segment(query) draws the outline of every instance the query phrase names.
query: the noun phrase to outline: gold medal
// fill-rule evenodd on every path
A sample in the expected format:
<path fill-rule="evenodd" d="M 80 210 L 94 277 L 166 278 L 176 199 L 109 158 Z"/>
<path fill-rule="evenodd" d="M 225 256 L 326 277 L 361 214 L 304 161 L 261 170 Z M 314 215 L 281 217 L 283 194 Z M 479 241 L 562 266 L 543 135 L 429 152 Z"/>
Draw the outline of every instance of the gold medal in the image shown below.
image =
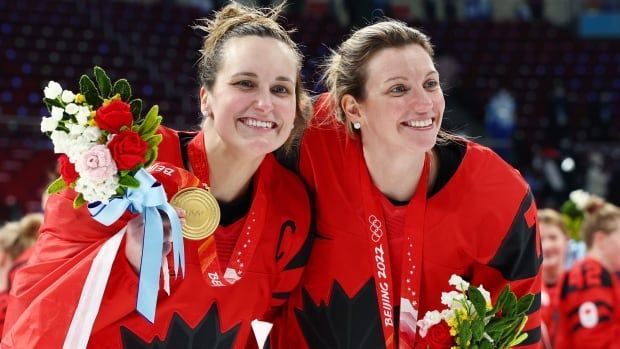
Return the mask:
<path fill-rule="evenodd" d="M 209 189 L 190 187 L 181 190 L 174 195 L 171 200 L 171 205 L 185 210 L 186 214 L 185 218 L 186 222 L 182 229 L 184 237 L 193 240 L 199 240 L 207 237 L 213 234 L 219 225 L 220 217 L 220 209 L 216 199 L 211 193 Z"/>

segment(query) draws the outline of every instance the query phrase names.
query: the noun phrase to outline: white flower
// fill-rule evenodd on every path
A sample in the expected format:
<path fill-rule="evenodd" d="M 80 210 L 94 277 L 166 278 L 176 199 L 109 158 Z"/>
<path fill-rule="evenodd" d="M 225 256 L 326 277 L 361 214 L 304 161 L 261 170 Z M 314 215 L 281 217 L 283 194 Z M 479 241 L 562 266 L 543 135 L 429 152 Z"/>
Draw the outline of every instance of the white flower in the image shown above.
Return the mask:
<path fill-rule="evenodd" d="M 87 106 L 80 106 L 78 111 L 76 115 L 75 114 L 78 124 L 83 125 L 87 125 L 90 112 Z"/>
<path fill-rule="evenodd" d="M 469 287 L 469 283 L 461 278 L 461 277 L 455 274 L 452 274 L 448 282 L 449 284 L 450 285 L 455 286 L 456 289 L 460 291 L 466 291 Z"/>
<path fill-rule="evenodd" d="M 64 114 L 64 110 L 61 108 L 54 106 L 52 106 L 51 115 L 52 118 L 58 121 L 62 120 Z"/>
<path fill-rule="evenodd" d="M 116 190 L 118 186 L 118 177 L 119 176 L 115 175 L 108 179 L 101 181 L 94 181 L 83 177 L 77 178 L 75 190 L 83 195 L 84 199 L 89 202 L 100 201 L 106 202 L 114 195 L 116 194 Z"/>
<path fill-rule="evenodd" d="M 82 137 L 84 141 L 89 142 L 97 142 L 99 138 L 100 138 L 102 134 L 100 129 L 97 127 L 89 126 L 85 128 L 85 129 L 82 133 Z"/>
<path fill-rule="evenodd" d="M 66 125 L 69 130 L 69 134 L 72 136 L 81 136 L 85 129 L 85 126 L 77 124 L 72 123 Z"/>
<path fill-rule="evenodd" d="M 436 311 L 428 311 L 422 320 L 417 321 L 417 325 L 420 329 L 419 333 L 421 337 L 425 337 L 429 328 L 437 324 L 443 320 L 442 313 Z"/>
<path fill-rule="evenodd" d="M 41 123 L 41 132 L 47 132 L 54 131 L 58 126 L 58 120 L 57 120 L 52 117 L 43 117 Z"/>
<path fill-rule="evenodd" d="M 61 99 L 64 103 L 68 103 L 73 102 L 75 98 L 75 94 L 71 91 L 69 90 L 65 90 L 62 92 Z"/>
<path fill-rule="evenodd" d="M 583 190 L 579 189 L 579 190 L 572 191 L 569 195 L 569 199 L 574 203 L 579 210 L 584 210 L 586 206 L 586 205 L 590 199 L 590 194 L 587 192 Z"/>
<path fill-rule="evenodd" d="M 44 88 L 44 94 L 46 98 L 51 99 L 56 99 L 62 92 L 62 88 L 60 84 L 54 81 L 50 81 L 47 86 L 47 87 Z"/>
<path fill-rule="evenodd" d="M 451 291 L 449 292 L 442 292 L 441 297 L 441 303 L 451 308 L 455 307 L 456 304 L 465 300 L 465 296 L 463 293 L 455 291 Z"/>
<path fill-rule="evenodd" d="M 67 153 L 67 151 L 71 145 L 71 139 L 69 135 L 64 131 L 53 131 L 50 136 L 51 140 L 54 145 L 54 153 Z"/>
<path fill-rule="evenodd" d="M 65 112 L 66 110 L 67 114 L 74 115 L 79 111 L 79 109 L 77 105 L 73 103 L 69 103 L 65 108 Z"/>
<path fill-rule="evenodd" d="M 480 291 L 484 298 L 487 306 L 491 304 L 491 297 L 490 292 L 486 290 L 483 286 L 484 285 L 480 285 L 478 288 L 479 292 Z"/>
<path fill-rule="evenodd" d="M 82 137 L 74 138 L 70 137 L 69 145 L 65 152 L 69 158 L 72 163 L 77 164 L 79 159 L 81 158 L 83 154 L 93 147 L 93 143 L 87 141 Z"/>

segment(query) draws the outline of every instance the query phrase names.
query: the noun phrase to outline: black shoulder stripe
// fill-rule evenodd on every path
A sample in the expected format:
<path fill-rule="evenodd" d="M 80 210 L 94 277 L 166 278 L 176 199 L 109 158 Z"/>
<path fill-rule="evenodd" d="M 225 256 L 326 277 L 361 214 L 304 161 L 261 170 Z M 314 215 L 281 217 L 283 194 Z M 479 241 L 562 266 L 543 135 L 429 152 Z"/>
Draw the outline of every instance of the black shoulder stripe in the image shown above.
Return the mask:
<path fill-rule="evenodd" d="M 541 330 L 540 326 L 525 332 L 528 335 L 526 339 L 516 347 L 530 345 L 538 343 L 540 343 L 541 339 Z"/>
<path fill-rule="evenodd" d="M 533 197 L 530 191 L 528 190 L 502 243 L 489 265 L 499 270 L 506 280 L 511 281 L 535 277 L 539 270 L 542 260 L 542 256 L 537 256 L 537 243 L 536 225 L 529 226 L 525 216 L 533 203 Z"/>
<path fill-rule="evenodd" d="M 272 294 L 272 298 L 279 299 L 287 299 L 289 297 L 290 293 L 291 292 L 273 292 Z"/>

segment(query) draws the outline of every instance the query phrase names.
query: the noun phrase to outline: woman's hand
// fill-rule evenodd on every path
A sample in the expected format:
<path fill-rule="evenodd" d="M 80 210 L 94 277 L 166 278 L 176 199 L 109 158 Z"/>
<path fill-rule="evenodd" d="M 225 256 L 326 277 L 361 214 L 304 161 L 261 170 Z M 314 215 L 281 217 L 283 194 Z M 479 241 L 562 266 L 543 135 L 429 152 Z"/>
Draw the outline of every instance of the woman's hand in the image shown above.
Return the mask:
<path fill-rule="evenodd" d="M 144 231 L 143 219 L 142 215 L 138 215 L 128 222 L 127 227 L 125 251 L 126 257 L 128 261 L 136 273 L 138 273 L 140 269 L 140 265 L 142 254 Z M 172 251 L 171 230 L 171 226 L 167 215 L 162 215 L 164 234 L 164 241 L 162 251 L 162 257 L 166 256 Z M 184 210 L 179 208 L 175 208 L 181 222 L 182 227 L 185 223 L 186 214 Z"/>

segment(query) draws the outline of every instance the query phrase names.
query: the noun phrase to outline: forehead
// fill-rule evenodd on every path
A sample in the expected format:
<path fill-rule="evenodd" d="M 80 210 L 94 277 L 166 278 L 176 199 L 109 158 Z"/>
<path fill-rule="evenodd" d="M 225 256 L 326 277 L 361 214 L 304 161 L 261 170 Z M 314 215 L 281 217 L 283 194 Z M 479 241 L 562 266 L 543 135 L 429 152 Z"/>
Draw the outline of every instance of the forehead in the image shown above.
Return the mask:
<path fill-rule="evenodd" d="M 409 44 L 401 47 L 393 47 L 381 49 L 371 56 L 366 65 L 366 70 L 369 80 L 373 78 L 380 78 L 386 76 L 404 76 L 417 75 L 421 74 L 425 75 L 435 70 L 434 64 L 428 52 L 421 46 L 417 44 Z"/>
<path fill-rule="evenodd" d="M 258 71 L 277 75 L 290 77 L 295 75 L 297 70 L 298 64 L 296 55 L 292 48 L 282 41 L 269 37 L 262 37 L 251 35 L 240 37 L 232 38 L 227 41 L 223 47 L 220 64 L 220 72 L 225 72 L 232 73 L 246 71 L 254 72 Z"/>

